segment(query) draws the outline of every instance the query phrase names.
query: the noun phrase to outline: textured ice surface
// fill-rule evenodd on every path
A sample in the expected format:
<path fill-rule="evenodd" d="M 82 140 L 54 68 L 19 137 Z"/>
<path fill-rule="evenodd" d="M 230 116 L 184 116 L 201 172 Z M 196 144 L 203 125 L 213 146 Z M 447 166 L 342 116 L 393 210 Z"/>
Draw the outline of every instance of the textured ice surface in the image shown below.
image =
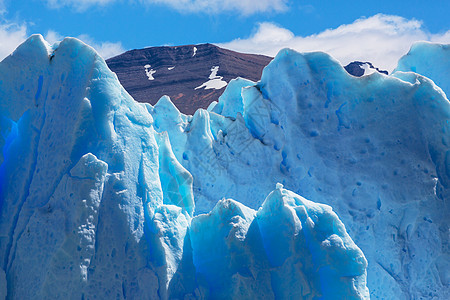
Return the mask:
<path fill-rule="evenodd" d="M 236 88 L 252 85 L 239 95 L 238 108 L 217 105 L 237 117 L 233 119 L 200 109 L 194 116 L 183 116 L 166 96 L 154 106 L 136 103 L 120 85 L 116 77 L 94 50 L 77 40 L 69 38 L 53 46 L 48 45 L 38 34 L 30 38 L 0 64 L 0 230 L 0 299 L 7 293 L 9 299 L 92 299 L 98 297 L 107 299 L 228 298 L 282 298 L 363 299 L 369 297 L 366 282 L 366 258 L 347 233 L 343 224 L 329 206 L 311 202 L 283 188 L 280 183 L 273 192 L 273 160 L 258 157 L 259 165 L 250 165 L 241 160 L 220 166 L 216 143 L 226 141 L 230 147 L 245 146 L 247 162 L 256 161 L 259 154 L 273 155 L 273 146 L 267 147 L 257 135 L 264 131 L 251 122 L 252 105 L 246 97 L 260 93 L 252 82 L 236 83 Z M 234 176 L 249 176 L 256 168 L 266 179 L 258 183 L 260 175 L 242 180 L 244 194 L 240 195 L 253 209 L 233 200 L 219 200 L 221 190 L 241 184 Z M 210 214 L 193 217 L 195 211 L 193 183 L 203 209 L 211 208 Z M 200 176 L 195 179 L 180 162 L 184 163 Z M 277 138 L 278 131 L 266 137 Z M 206 184 L 203 195 L 199 187 Z M 256 210 L 270 192 L 262 207 Z M 208 186 L 211 181 L 220 187 Z"/>
<path fill-rule="evenodd" d="M 2 300 L 6 298 L 7 294 L 7 288 L 6 275 L 3 269 L 1 267 L 0 270 L 0 299 Z"/>
<path fill-rule="evenodd" d="M 161 125 L 158 130 L 169 130 L 170 141 L 181 141 L 174 153 L 177 158 L 195 178 L 193 187 L 197 213 L 208 213 L 222 197 L 231 198 L 253 209 L 258 209 L 266 195 L 271 191 L 274 180 L 283 183 L 286 188 L 309 199 L 332 206 L 346 226 L 350 235 L 361 248 L 368 260 L 368 286 L 373 299 L 408 299 L 412 298 L 449 299 L 449 244 L 450 154 L 450 103 L 433 81 L 415 73 L 396 72 L 392 77 L 377 73 L 359 78 L 351 77 L 334 59 L 323 53 L 300 54 L 290 50 L 283 50 L 264 70 L 261 81 L 255 84 L 239 80 L 230 83 L 218 103 L 205 110 L 198 110 L 192 118 L 179 114 L 176 119 L 189 121 L 177 123 L 177 131 Z M 432 76 L 446 81 L 448 77 L 447 71 Z M 442 59 L 443 63 L 448 60 L 448 50 Z M 448 46 L 435 46 L 443 50 Z M 419 50 L 417 61 L 422 57 Z"/>

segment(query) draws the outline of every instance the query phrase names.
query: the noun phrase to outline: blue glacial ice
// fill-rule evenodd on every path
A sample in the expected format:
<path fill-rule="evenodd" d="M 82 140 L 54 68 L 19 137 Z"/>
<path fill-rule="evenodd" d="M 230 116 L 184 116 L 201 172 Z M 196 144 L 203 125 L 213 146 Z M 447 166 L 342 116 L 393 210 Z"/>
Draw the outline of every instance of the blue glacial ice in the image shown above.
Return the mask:
<path fill-rule="evenodd" d="M 145 105 L 136 103 L 119 84 L 116 75 L 109 71 L 104 61 L 89 47 L 74 39 L 66 39 L 52 48 L 39 36 L 33 36 L 0 64 L 0 103 L 2 125 L 1 205 L 0 248 L 2 269 L 6 272 L 8 299 L 90 298 L 94 295 L 101 295 L 106 298 L 164 298 L 168 284 L 180 259 L 187 228 L 193 214 L 192 176 L 178 162 L 174 156 L 166 133 L 155 133 L 152 118 Z"/>
<path fill-rule="evenodd" d="M 361 250 L 356 246 L 347 233 L 343 224 L 329 206 L 311 202 L 283 188 L 281 184 L 277 184 L 276 189 L 270 193 L 258 212 L 230 199 L 220 200 L 209 214 L 199 215 L 192 220 L 190 231 L 193 260 L 200 286 L 205 285 L 207 290 L 215 297 L 225 299 L 360 299 L 368 298 L 368 291 L 365 287 L 365 271 L 367 262 Z"/>
<path fill-rule="evenodd" d="M 360 78 L 349 75 L 336 60 L 323 53 L 300 54 L 291 50 L 282 50 L 264 71 L 261 80 L 256 83 L 242 79 L 231 81 L 217 103 L 190 116 L 181 114 L 167 96 L 154 106 L 135 102 L 121 86 L 116 77 L 92 48 L 71 37 L 50 47 L 38 34 L 29 39 L 0 64 L 0 299 L 51 298 L 204 299 L 369 299 L 445 299 L 450 297 L 448 200 L 450 195 L 450 103 L 436 83 L 440 73 L 426 73 L 434 80 L 401 68 L 392 77 L 376 73 Z M 418 62 L 429 45 L 424 45 L 415 57 Z"/>
<path fill-rule="evenodd" d="M 433 80 L 437 86 L 438 86 L 444 91 L 447 96 L 450 94 L 450 78 L 447 74 L 450 69 L 450 45 L 425 42 L 418 42 L 413 44 L 409 52 L 399 60 L 397 67 L 394 71 L 413 72 L 423 75 Z"/>
<path fill-rule="evenodd" d="M 231 198 L 253 209 L 258 209 L 273 186 L 273 181 L 283 183 L 286 188 L 309 199 L 332 206 L 346 226 L 351 237 L 363 251 L 368 261 L 368 286 L 373 299 L 402 299 L 419 298 L 442 299 L 449 298 L 450 291 L 448 218 L 450 211 L 447 201 L 450 197 L 450 104 L 445 94 L 432 80 L 416 73 L 399 71 L 390 76 L 376 73 L 362 78 L 356 78 L 346 73 L 339 63 L 325 53 L 312 53 L 302 54 L 285 49 L 264 69 L 261 82 L 231 82 L 217 103 L 206 110 L 200 110 L 186 123 L 178 123 L 180 129 L 175 132 L 161 126 L 158 130 L 169 130 L 170 140 L 187 141 L 174 152 L 180 163 L 195 177 L 193 189 L 197 213 L 208 213 L 220 198 Z M 443 72 L 434 76 L 444 81 L 449 77 Z M 448 51 L 441 53 L 444 65 L 449 56 Z M 425 53 L 437 45 L 424 44 Z M 447 49 L 444 44 L 438 49 Z M 436 66 L 442 60 L 436 59 Z"/>

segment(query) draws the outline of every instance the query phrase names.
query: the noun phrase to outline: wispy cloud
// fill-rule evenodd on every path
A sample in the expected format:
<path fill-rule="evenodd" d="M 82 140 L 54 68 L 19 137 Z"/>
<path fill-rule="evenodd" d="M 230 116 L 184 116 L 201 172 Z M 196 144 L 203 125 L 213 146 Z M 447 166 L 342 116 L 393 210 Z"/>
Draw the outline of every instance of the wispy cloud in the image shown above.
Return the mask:
<path fill-rule="evenodd" d="M 27 37 L 27 28 L 26 24 L 22 24 L 3 22 L 5 23 L 0 23 L 0 60 L 1 60 L 14 51 L 16 47 L 24 41 Z"/>
<path fill-rule="evenodd" d="M 259 1 L 251 0 L 140 0 L 141 2 L 148 3 L 164 4 L 183 12 L 204 12 L 217 14 L 223 12 L 231 12 L 229 11 L 237 12 L 243 15 L 249 15 L 264 12 L 280 12 L 288 9 L 288 0 L 257 0 Z"/>
<path fill-rule="evenodd" d="M 4 0 L 0 0 L 0 15 L 2 15 L 6 12 L 6 8 L 5 5 Z"/>
<path fill-rule="evenodd" d="M 282 48 L 291 48 L 301 52 L 322 51 L 329 53 L 344 65 L 356 60 L 369 61 L 378 67 L 392 71 L 395 67 L 399 58 L 407 52 L 413 42 L 421 40 L 444 43 L 450 43 L 450 30 L 444 33 L 432 34 L 424 29 L 421 20 L 407 19 L 397 16 L 379 14 L 368 18 L 361 18 L 350 24 L 342 25 L 334 29 L 329 29 L 317 34 L 306 36 L 296 36 L 289 30 L 272 23 L 262 23 L 258 25 L 257 29 L 249 38 L 237 39 L 227 43 L 220 44 L 219 46 L 242 52 L 258 53 L 273 56 Z"/>
<path fill-rule="evenodd" d="M 51 8 L 57 9 L 65 6 L 72 7 L 79 11 L 83 11 L 90 7 L 95 6 L 104 6 L 111 3 L 116 2 L 116 0 L 46 0 L 47 4 Z"/>
<path fill-rule="evenodd" d="M 122 53 L 126 51 L 125 50 L 122 45 L 121 42 L 111 42 L 107 41 L 103 42 L 99 42 L 94 39 L 88 35 L 84 34 L 76 37 L 92 47 L 105 59 L 107 59 Z"/>
<path fill-rule="evenodd" d="M 207 13 L 218 14 L 224 12 L 236 12 L 242 15 L 249 15 L 262 12 L 276 12 L 285 11 L 288 7 L 289 0 L 205 0 L 136 0 L 145 5 L 154 5 L 154 4 L 167 6 L 184 13 Z M 111 3 L 119 1 L 120 0 L 46 0 L 49 7 L 54 8 L 59 8 L 65 6 L 72 7 L 79 11 L 83 11 L 90 7 L 97 6 L 104 6 Z"/>

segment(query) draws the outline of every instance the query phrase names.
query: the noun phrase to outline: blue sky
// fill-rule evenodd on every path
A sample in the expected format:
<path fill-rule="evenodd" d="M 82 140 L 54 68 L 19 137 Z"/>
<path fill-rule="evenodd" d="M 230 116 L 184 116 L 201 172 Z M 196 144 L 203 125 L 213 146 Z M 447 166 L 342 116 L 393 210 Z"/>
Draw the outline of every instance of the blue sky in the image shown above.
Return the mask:
<path fill-rule="evenodd" d="M 421 1 L 417 0 L 402 1 L 386 0 L 297 1 L 289 0 L 85 0 L 0 0 L 0 59 L 6 56 L 31 33 L 41 33 L 51 43 L 68 36 L 78 37 L 94 47 L 105 57 L 110 57 L 126 50 L 151 46 L 194 44 L 208 42 L 239 51 L 275 55 L 282 47 L 290 47 L 300 51 L 327 51 L 344 64 L 354 60 L 370 60 L 382 68 L 393 69 L 398 58 L 407 52 L 412 42 L 419 39 L 450 44 L 450 0 Z"/>

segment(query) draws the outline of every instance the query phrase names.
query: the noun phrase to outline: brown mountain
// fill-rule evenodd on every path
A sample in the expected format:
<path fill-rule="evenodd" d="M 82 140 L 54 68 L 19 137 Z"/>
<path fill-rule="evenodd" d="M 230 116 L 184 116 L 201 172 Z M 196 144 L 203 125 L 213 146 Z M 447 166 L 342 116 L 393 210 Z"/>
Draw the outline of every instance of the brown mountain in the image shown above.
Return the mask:
<path fill-rule="evenodd" d="M 120 55 L 107 60 L 108 67 L 116 73 L 121 83 L 134 99 L 140 102 L 147 102 L 153 105 L 164 95 L 168 95 L 181 112 L 192 115 L 198 108 L 207 108 L 212 101 L 217 100 L 224 90 L 227 83 L 238 76 L 255 81 L 259 80 L 263 69 L 273 58 L 261 55 L 239 53 L 209 44 L 201 44 L 199 45 L 191 45 L 171 47 L 153 47 L 128 51 Z"/>

